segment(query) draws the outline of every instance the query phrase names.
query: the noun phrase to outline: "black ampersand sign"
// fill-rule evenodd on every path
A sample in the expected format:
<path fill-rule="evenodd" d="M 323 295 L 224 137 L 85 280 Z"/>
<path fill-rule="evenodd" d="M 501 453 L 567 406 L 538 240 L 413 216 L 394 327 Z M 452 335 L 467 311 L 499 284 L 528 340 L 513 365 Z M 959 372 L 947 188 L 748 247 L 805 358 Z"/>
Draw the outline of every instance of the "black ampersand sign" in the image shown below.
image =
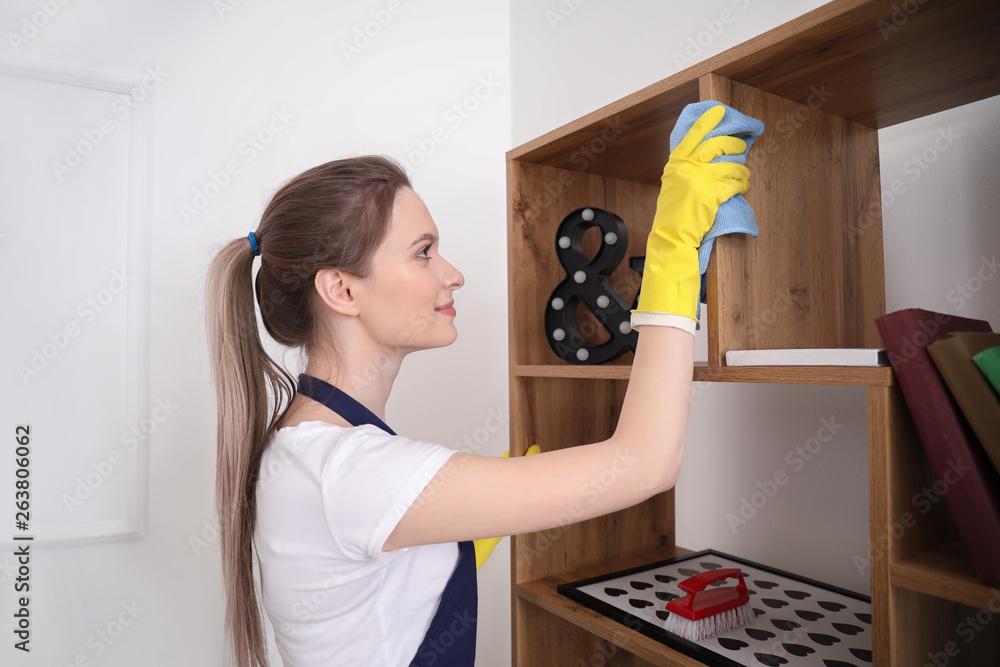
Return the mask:
<path fill-rule="evenodd" d="M 548 342 L 555 354 L 568 363 L 591 365 L 605 363 L 636 349 L 638 333 L 630 327 L 630 305 L 607 279 L 625 258 L 628 246 L 628 232 L 625 224 L 616 214 L 594 207 L 576 209 L 564 218 L 556 233 L 556 254 L 566 273 L 566 278 L 556 286 L 545 306 L 545 329 Z M 610 335 L 609 340 L 592 346 L 577 327 L 577 309 L 581 303 L 585 306 Z M 595 226 L 601 230 L 601 246 L 594 258 L 589 261 L 583 249 L 583 238 L 588 229 Z"/>

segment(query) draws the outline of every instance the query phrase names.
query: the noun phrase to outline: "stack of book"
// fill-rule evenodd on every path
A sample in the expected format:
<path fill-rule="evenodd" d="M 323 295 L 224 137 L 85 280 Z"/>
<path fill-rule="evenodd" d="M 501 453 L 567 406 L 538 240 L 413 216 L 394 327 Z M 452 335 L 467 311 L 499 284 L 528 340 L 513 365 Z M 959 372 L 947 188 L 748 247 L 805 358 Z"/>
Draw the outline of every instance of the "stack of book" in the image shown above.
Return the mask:
<path fill-rule="evenodd" d="M 900 387 L 937 478 L 945 480 L 948 472 L 961 471 L 961 477 L 947 487 L 944 498 L 979 582 L 988 585 L 1000 585 L 1000 401 L 997 357 L 1000 352 L 1000 334 L 993 333 L 987 321 L 910 308 L 889 313 L 875 320 Z"/>
<path fill-rule="evenodd" d="M 949 486 L 943 496 L 979 581 L 987 585 L 1000 585 L 1000 333 L 993 333 L 989 322 L 913 308 L 891 312 L 874 320 L 886 348 L 738 350 L 726 352 L 727 366 L 837 365 L 842 366 L 878 366 L 891 365 L 931 463 L 936 478 L 950 481 L 959 470 L 962 476 Z"/>

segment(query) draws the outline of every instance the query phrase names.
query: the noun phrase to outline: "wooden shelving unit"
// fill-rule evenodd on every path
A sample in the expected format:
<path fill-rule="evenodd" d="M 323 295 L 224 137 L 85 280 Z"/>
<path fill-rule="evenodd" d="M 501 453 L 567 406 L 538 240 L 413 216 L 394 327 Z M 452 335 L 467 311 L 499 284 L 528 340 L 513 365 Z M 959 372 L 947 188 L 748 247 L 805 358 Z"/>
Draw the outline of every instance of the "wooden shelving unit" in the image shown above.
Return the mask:
<path fill-rule="evenodd" d="M 702 362 L 695 362 L 693 377 L 693 382 L 746 382 L 761 383 L 890 386 L 894 384 L 894 375 L 889 367 L 798 366 L 778 367 L 714 367 Z M 523 365 L 514 367 L 513 375 L 523 377 L 541 377 L 595 379 L 629 379 L 631 366 L 623 365 L 576 366 L 562 363 L 547 365 Z"/>
<path fill-rule="evenodd" d="M 718 100 L 763 121 L 768 129 L 749 152 L 752 186 L 746 197 L 755 210 L 761 237 L 730 235 L 717 238 L 707 273 L 708 362 L 694 367 L 694 381 L 851 385 L 867 387 L 874 664 L 916 666 L 954 640 L 962 649 L 950 664 L 1000 664 L 1000 628 L 995 621 L 967 644 L 955 635 L 957 626 L 1000 595 L 977 582 L 943 502 L 902 532 L 896 526 L 915 494 L 934 483 L 933 473 L 890 368 L 804 367 L 725 367 L 726 350 L 795 347 L 882 347 L 873 319 L 885 312 L 879 170 L 878 129 L 1000 94 L 1000 4 L 990 0 L 934 0 L 909 4 L 910 14 L 892 1 L 837 0 L 507 152 L 511 454 L 522 455 L 532 443 L 548 450 L 604 440 L 613 434 L 630 375 L 631 353 L 601 367 L 565 364 L 549 349 L 543 330 L 545 302 L 564 274 L 554 251 L 554 232 L 566 213 L 588 205 L 611 210 L 629 227 L 628 257 L 644 254 L 672 129 L 684 105 L 704 99 Z M 586 664 L 599 653 L 605 665 L 696 665 L 695 661 L 557 594 L 556 585 L 686 553 L 674 542 L 674 499 L 672 490 L 619 513 L 512 538 L 512 650 L 516 667 L 545 667 Z M 630 303 L 640 283 L 625 261 L 608 279 Z M 585 250 L 593 255 L 600 244 L 596 233 L 584 237 Z M 599 321 L 581 308 L 581 318 L 601 332 Z"/>

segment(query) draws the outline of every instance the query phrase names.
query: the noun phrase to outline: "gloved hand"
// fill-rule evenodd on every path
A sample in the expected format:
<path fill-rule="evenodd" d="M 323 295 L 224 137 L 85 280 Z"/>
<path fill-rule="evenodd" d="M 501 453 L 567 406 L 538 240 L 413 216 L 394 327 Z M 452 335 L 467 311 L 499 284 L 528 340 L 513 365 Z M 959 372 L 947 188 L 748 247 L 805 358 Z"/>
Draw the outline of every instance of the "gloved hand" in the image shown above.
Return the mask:
<path fill-rule="evenodd" d="M 648 237 L 645 263 L 637 308 L 631 311 L 631 325 L 648 324 L 679 327 L 694 335 L 701 281 L 699 267 L 698 248 L 705 235 L 711 228 L 720 205 L 733 196 L 745 193 L 749 187 L 750 171 L 746 166 L 730 162 L 711 163 L 713 159 L 723 154 L 739 154 L 747 149 L 746 141 L 732 136 L 720 136 L 703 141 L 704 137 L 719 124 L 725 114 L 725 107 L 720 104 L 709 109 L 699 117 L 670 155 L 661 179 L 661 187 L 651 232 Z"/>
<path fill-rule="evenodd" d="M 476 556 L 476 571 L 480 569 L 492 552 L 495 547 L 502 537 L 496 537 L 494 538 L 481 538 L 474 541 Z M 526 455 L 530 455 L 540 453 L 541 449 L 537 444 L 534 444 L 526 450 Z M 504 457 L 509 457 L 509 450 L 501 456 Z"/>

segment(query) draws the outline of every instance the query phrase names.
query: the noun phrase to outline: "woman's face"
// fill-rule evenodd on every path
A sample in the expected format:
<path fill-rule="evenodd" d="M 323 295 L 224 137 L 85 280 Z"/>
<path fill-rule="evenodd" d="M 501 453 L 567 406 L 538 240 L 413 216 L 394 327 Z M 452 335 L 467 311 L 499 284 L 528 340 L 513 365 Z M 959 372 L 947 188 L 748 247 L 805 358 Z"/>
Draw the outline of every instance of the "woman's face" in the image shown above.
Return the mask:
<path fill-rule="evenodd" d="M 421 198 L 412 189 L 403 187 L 397 192 L 388 237 L 375 255 L 373 275 L 366 282 L 367 292 L 361 316 L 372 335 L 384 345 L 399 348 L 425 349 L 450 345 L 457 336 L 452 311 L 437 309 L 452 302 L 451 293 L 464 285 L 464 276 L 441 256 L 438 245 L 438 230 Z"/>

